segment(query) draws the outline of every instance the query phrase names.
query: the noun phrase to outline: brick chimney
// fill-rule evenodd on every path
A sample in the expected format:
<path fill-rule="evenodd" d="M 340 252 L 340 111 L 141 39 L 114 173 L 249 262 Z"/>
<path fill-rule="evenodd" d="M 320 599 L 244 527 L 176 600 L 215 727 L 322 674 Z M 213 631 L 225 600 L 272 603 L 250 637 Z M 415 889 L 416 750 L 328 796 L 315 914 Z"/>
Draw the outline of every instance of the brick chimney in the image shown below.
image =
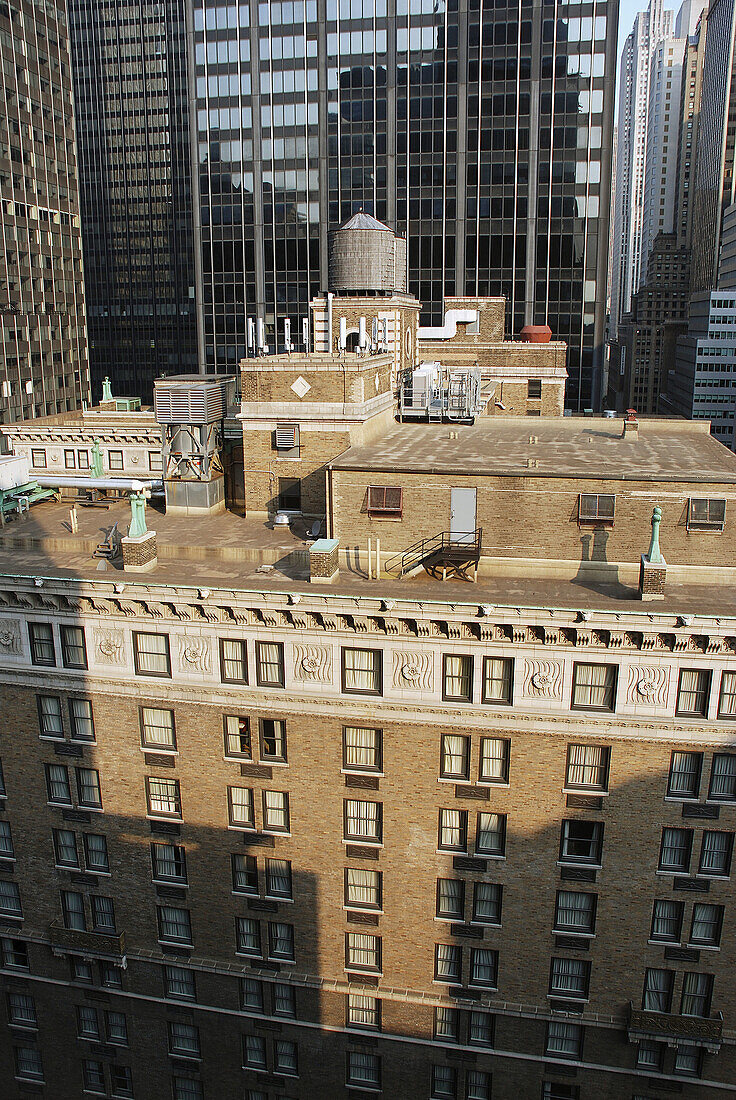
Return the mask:
<path fill-rule="evenodd" d="M 627 409 L 623 425 L 623 438 L 635 439 L 638 438 L 638 432 L 639 426 L 635 409 Z"/>

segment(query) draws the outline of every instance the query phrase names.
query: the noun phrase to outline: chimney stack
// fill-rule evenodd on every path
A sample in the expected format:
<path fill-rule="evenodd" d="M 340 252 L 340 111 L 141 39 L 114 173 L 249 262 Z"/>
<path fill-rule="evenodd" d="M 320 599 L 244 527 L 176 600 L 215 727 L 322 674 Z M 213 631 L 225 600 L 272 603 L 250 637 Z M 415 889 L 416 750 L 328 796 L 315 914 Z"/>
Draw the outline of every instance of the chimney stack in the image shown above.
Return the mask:
<path fill-rule="evenodd" d="M 624 420 L 622 438 L 637 439 L 639 426 L 635 409 L 628 409 Z"/>

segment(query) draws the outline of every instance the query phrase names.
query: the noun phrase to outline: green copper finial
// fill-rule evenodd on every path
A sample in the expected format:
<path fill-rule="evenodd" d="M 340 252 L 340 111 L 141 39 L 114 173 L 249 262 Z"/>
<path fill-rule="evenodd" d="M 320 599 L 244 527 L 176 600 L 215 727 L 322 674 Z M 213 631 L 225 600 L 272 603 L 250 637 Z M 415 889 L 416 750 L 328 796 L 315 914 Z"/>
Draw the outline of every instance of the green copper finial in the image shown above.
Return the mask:
<path fill-rule="evenodd" d="M 113 400 L 110 381 L 109 377 L 104 377 L 102 384 L 102 400 L 105 402 Z"/>
<path fill-rule="evenodd" d="M 660 506 L 655 506 L 653 511 L 651 523 L 652 527 L 652 532 L 650 545 L 647 557 L 650 564 L 659 564 L 664 563 L 659 544 L 659 529 L 662 517 L 662 512 Z"/>
<path fill-rule="evenodd" d="M 100 445 L 98 440 L 94 440 L 92 451 L 92 461 L 91 465 L 93 477 L 101 478 L 104 472 L 103 467 L 103 459 Z"/>
<path fill-rule="evenodd" d="M 128 533 L 128 536 L 132 538 L 139 537 L 147 534 L 147 529 L 145 517 L 145 512 L 146 502 L 144 493 L 133 491 L 130 496 L 131 514 L 131 520 Z"/>

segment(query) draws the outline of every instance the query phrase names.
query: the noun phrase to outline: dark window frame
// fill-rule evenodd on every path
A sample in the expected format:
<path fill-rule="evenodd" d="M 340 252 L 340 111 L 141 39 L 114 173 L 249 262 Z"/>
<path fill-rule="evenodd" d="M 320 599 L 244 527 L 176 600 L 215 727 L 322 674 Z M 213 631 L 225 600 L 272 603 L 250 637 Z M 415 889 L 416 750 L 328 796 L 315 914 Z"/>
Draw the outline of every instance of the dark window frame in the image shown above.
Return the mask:
<path fill-rule="evenodd" d="M 288 763 L 288 752 L 286 719 L 260 716 L 258 720 L 259 738 L 259 750 L 261 760 L 271 763 Z M 266 752 L 266 735 L 264 731 L 264 724 L 269 722 L 274 723 L 280 723 L 282 727 L 282 734 L 281 739 L 283 751 L 279 754 Z"/>
<path fill-rule="evenodd" d="M 86 633 L 83 627 L 70 624 L 60 624 L 60 637 L 63 668 L 84 670 L 88 670 L 88 658 L 86 642 Z M 83 655 L 83 659 L 82 663 L 75 663 L 67 659 L 67 652 L 69 647 L 66 636 L 68 631 L 77 631 L 81 631 L 81 647 Z M 76 645 L 71 648 L 77 649 Z"/>
<path fill-rule="evenodd" d="M 562 820 L 561 825 L 559 855 L 559 862 L 567 864 L 578 864 L 595 867 L 602 867 L 604 833 L 604 823 L 599 821 L 592 821 L 587 819 L 567 818 Z M 576 825 L 583 824 L 593 826 L 593 830 L 597 835 L 597 850 L 595 856 L 567 855 L 564 850 L 570 839 L 569 830 L 565 827 L 571 824 Z"/>
<path fill-rule="evenodd" d="M 605 493 L 579 493 L 578 498 L 578 522 L 579 526 L 588 525 L 600 525 L 613 526 L 615 521 L 615 513 L 616 495 Z M 601 501 L 611 501 L 610 507 L 607 503 L 601 508 Z M 594 506 L 587 502 L 596 501 Z"/>
<path fill-rule="evenodd" d="M 57 659 L 56 640 L 54 636 L 53 626 L 51 623 L 43 622 L 28 621 L 28 627 L 31 662 L 34 666 L 41 667 L 57 667 Z M 38 658 L 37 644 L 48 644 L 49 640 L 48 638 L 37 640 L 35 636 L 37 630 L 42 627 L 47 627 L 50 632 L 50 640 L 53 656 L 50 658 Z"/>
<path fill-rule="evenodd" d="M 342 749 L 343 753 L 342 766 L 345 771 L 363 773 L 379 774 L 383 772 L 383 729 L 373 726 L 354 726 L 343 723 L 342 730 Z M 376 734 L 376 765 L 358 764 L 347 763 L 347 739 L 346 735 L 349 728 L 367 730 Z"/>
<path fill-rule="evenodd" d="M 218 646 L 220 665 L 220 678 L 223 683 L 248 684 L 248 664 L 247 641 L 244 639 L 226 638 L 218 638 Z M 240 646 L 241 650 L 241 662 L 244 673 L 244 678 L 231 678 L 225 675 L 225 662 L 224 647 L 226 642 L 230 644 L 234 643 Z"/>
<path fill-rule="evenodd" d="M 573 665 L 573 671 L 571 701 L 571 709 L 599 713 L 615 713 L 617 697 L 619 665 L 605 662 L 575 661 Z M 610 691 L 610 705 L 599 705 L 575 702 L 576 690 L 578 686 L 577 679 L 579 668 L 601 667 L 612 670 L 612 683 L 604 685 L 606 692 Z M 583 684 L 582 687 L 595 686 Z"/>
<path fill-rule="evenodd" d="M 369 516 L 374 516 L 390 518 L 403 518 L 403 488 L 399 486 L 384 486 L 368 485 L 366 491 L 366 511 Z"/>
<path fill-rule="evenodd" d="M 482 704 L 487 705 L 509 706 L 513 705 L 514 657 L 495 657 L 491 655 L 484 655 L 482 666 L 482 679 L 481 700 Z M 508 670 L 508 698 L 500 699 L 487 696 L 486 691 L 486 667 L 488 662 L 497 660 L 504 661 L 505 666 Z"/>
<path fill-rule="evenodd" d="M 383 650 L 363 647 L 347 646 L 341 646 L 341 693 L 362 696 L 379 697 L 383 696 Z M 371 652 L 374 656 L 373 661 L 374 665 L 373 673 L 378 685 L 376 689 L 346 688 L 346 656 L 347 652 Z"/>
<path fill-rule="evenodd" d="M 249 761 L 253 761 L 253 750 L 250 717 L 246 715 L 232 714 L 223 714 L 223 732 L 224 754 L 226 758 Z M 238 720 L 239 726 L 239 730 L 238 737 L 244 736 L 240 730 L 240 724 L 244 723 L 249 748 L 247 753 L 239 752 L 235 752 L 229 748 L 228 739 L 231 735 L 228 730 L 228 718 L 234 718 Z"/>
<path fill-rule="evenodd" d="M 475 660 L 473 654 L 443 654 L 442 675 L 442 701 L 473 703 Z M 461 676 L 463 680 L 467 679 L 468 687 L 467 693 L 462 695 L 452 695 L 447 692 L 447 669 L 448 659 L 460 659 L 463 663 Z M 469 666 L 469 674 L 467 670 Z"/>
<path fill-rule="evenodd" d="M 176 721 L 174 709 L 167 707 L 151 706 L 143 704 L 138 707 L 139 713 L 140 741 L 141 747 L 148 750 L 165 754 L 178 752 L 176 726 Z M 172 745 L 146 741 L 144 710 L 159 710 L 171 714 L 171 723 Z"/>
<path fill-rule="evenodd" d="M 285 688 L 285 667 L 284 642 L 256 641 L 255 660 L 256 658 L 256 681 L 258 686 L 263 687 L 270 687 Z M 263 678 L 261 672 L 261 646 L 266 645 L 277 645 L 279 655 L 278 659 L 280 680 L 276 681 L 270 681 Z"/>
<path fill-rule="evenodd" d="M 681 717 L 707 718 L 712 692 L 712 670 L 705 669 L 679 668 L 675 715 Z M 703 697 L 701 709 L 693 710 L 683 710 L 680 705 L 683 675 L 687 673 L 697 673 L 699 684 L 704 677 L 705 686 L 694 689 L 690 694 Z"/>
<path fill-rule="evenodd" d="M 160 633 L 149 631 L 132 631 L 135 674 L 138 675 L 156 678 L 172 678 L 172 673 L 170 643 L 169 633 Z M 142 637 L 151 637 L 164 638 L 166 645 L 166 653 L 167 671 L 163 672 L 145 671 L 140 668 L 138 639 Z"/>

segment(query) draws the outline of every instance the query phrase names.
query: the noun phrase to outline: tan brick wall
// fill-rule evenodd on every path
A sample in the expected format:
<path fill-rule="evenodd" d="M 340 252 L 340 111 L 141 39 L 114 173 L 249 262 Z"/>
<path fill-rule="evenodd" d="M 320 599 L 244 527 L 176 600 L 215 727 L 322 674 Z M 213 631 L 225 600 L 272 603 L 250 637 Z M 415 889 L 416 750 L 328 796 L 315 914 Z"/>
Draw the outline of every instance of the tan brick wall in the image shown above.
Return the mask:
<path fill-rule="evenodd" d="M 528 382 L 503 381 L 496 386 L 493 397 L 489 402 L 484 415 L 513 416 L 525 416 L 533 412 L 543 417 L 563 416 L 565 381 L 550 381 L 542 380 L 541 399 L 529 399 L 528 394 Z M 502 402 L 504 409 L 498 408 L 496 402 Z M 534 431 L 531 424 L 530 431 Z"/>
<path fill-rule="evenodd" d="M 342 362 L 334 358 L 331 364 L 316 356 L 312 361 L 304 358 L 295 360 L 293 369 L 283 369 L 283 358 L 279 364 L 269 362 L 268 358 L 258 361 L 257 368 L 252 365 L 253 361 L 244 361 L 242 372 L 242 392 L 244 402 L 299 402 L 306 407 L 315 402 L 359 403 L 391 391 L 391 365 L 385 356 L 367 357 L 349 355 Z M 300 399 L 291 387 L 301 376 L 310 384 L 310 390 Z"/>
<path fill-rule="evenodd" d="M 731 528 L 734 519 L 728 515 L 723 533 L 687 531 L 686 520 L 688 497 L 723 497 L 725 486 L 717 484 L 587 480 L 525 476 L 491 477 L 444 474 L 339 470 L 333 471 L 334 533 L 343 547 L 366 543 L 368 536 L 380 537 L 382 551 L 397 550 L 450 528 L 451 487 L 477 487 L 477 526 L 483 528 L 483 552 L 491 556 L 637 563 L 650 544 L 652 506 L 660 503 L 663 513 L 659 544 L 669 565 L 729 565 L 733 563 Z M 578 524 L 578 493 L 616 494 L 615 524 L 609 528 Z M 373 485 L 403 486 L 403 516 L 401 520 L 370 517 L 365 510 L 367 486 Z"/>
<path fill-rule="evenodd" d="M 59 1100 L 76 1100 L 81 1093 L 80 1058 L 99 1056 L 76 1036 L 75 1004 L 127 1012 L 130 1043 L 115 1060 L 133 1066 L 136 1100 L 156 1100 L 171 1093 L 166 1021 L 180 1019 L 200 1027 L 206 1100 L 264 1086 L 260 1077 L 240 1070 L 243 1033 L 298 1041 L 301 1076 L 287 1083 L 287 1095 L 304 1100 L 324 1095 L 348 1097 L 343 1068 L 347 1048 L 382 1054 L 384 1096 L 426 1100 L 432 1063 L 457 1065 L 461 1081 L 468 1066 L 493 1071 L 493 1100 L 539 1097 L 544 1073 L 544 1042 L 550 957 L 556 953 L 552 928 L 555 892 L 563 884 L 558 865 L 560 822 L 565 817 L 602 820 L 605 827 L 603 866 L 596 883 L 579 887 L 599 894 L 596 936 L 588 951 L 563 953 L 592 962 L 590 1003 L 584 1007 L 584 1063 L 625 1069 L 626 1075 L 580 1068 L 582 1095 L 627 1100 L 642 1087 L 657 1092 L 634 1074 L 636 1047 L 627 1044 L 621 1020 L 629 1001 L 639 1004 L 645 966 L 666 967 L 676 971 L 676 1004 L 686 970 L 716 973 L 714 1007 L 733 1028 L 736 1001 L 730 976 L 736 963 L 729 882 L 712 881 L 707 901 L 727 906 L 721 951 L 702 951 L 698 964 L 665 960 L 662 946 L 647 944 L 653 897 L 683 899 L 687 930 L 696 896 L 672 891 L 672 878 L 655 873 L 662 825 L 694 827 L 696 859 L 703 828 L 734 829 L 736 810 L 722 806 L 719 823 L 683 821 L 681 804 L 664 801 L 671 748 L 662 729 L 659 743 L 620 738 L 614 719 L 595 716 L 595 736 L 611 746 L 610 792 L 600 811 L 569 810 L 562 791 L 569 731 L 525 718 L 512 733 L 510 785 L 492 789 L 489 802 L 456 797 L 454 784 L 438 780 L 439 742 L 447 723 L 396 719 L 377 701 L 365 700 L 365 719 L 384 730 L 384 764 L 378 792 L 350 791 L 341 772 L 341 717 L 282 707 L 275 691 L 267 704 L 255 707 L 248 689 L 223 689 L 230 703 L 194 704 L 190 688 L 145 682 L 136 698 L 99 682 L 91 685 L 98 744 L 84 747 L 82 761 L 59 757 L 38 735 L 35 692 L 22 686 L 3 686 L 4 712 L 14 731 L 1 745 L 8 797 L 4 815 L 12 824 L 18 859 L 13 877 L 20 883 L 26 919 L 18 934 L 45 939 L 49 923 L 59 917 L 58 889 L 92 890 L 53 866 L 52 826 L 106 833 L 113 875 L 98 880 L 97 891 L 113 897 L 130 956 L 122 995 L 70 987 L 68 966 L 42 943 L 31 943 L 33 974 L 59 982 L 56 986 L 3 974 L 0 982 L 36 997 L 46 1077 Z M 266 855 L 293 860 L 294 903 L 280 903 L 278 917 L 296 926 L 297 964 L 269 977 L 297 978 L 297 1016 L 320 1030 L 285 1021 L 263 1024 L 238 1014 L 238 975 L 265 976 L 233 953 L 236 914 L 272 919 L 231 894 L 230 853 L 256 853 L 261 869 Z M 186 847 L 190 885 L 181 904 L 191 910 L 199 995 L 200 1009 L 161 1004 L 161 954 L 157 940 L 144 786 L 145 774 L 180 778 L 183 813 L 180 842 Z M 348 923 L 343 908 L 343 869 L 347 864 L 383 870 L 384 902 L 376 932 L 383 937 L 383 1038 L 341 1034 L 345 1022 L 343 994 L 303 987 L 303 980 L 344 981 L 343 933 L 364 928 Z M 481 945 L 500 951 L 499 992 L 481 995 L 479 1006 L 496 1011 L 496 1055 L 476 1050 L 475 1060 L 458 1061 L 451 1044 L 420 1045 L 389 1037 L 432 1040 L 432 1003 L 447 1001 L 446 987 L 433 982 L 433 944 L 457 942 L 468 948 Z M 286 718 L 289 763 L 266 778 L 241 777 L 238 763 L 222 758 L 222 713 L 267 714 Z M 469 810 L 471 846 L 478 809 L 509 814 L 506 859 L 489 861 L 484 874 L 453 871 L 453 856 L 436 852 L 439 806 Z M 499 882 L 504 888 L 502 927 L 484 929 L 482 940 L 453 939 L 449 924 L 434 919 L 437 876 L 476 880 Z M 227 784 L 254 787 L 258 811 L 261 790 L 289 790 L 292 836 L 275 838 L 273 849 L 243 845 L 243 834 L 227 827 Z M 92 814 L 89 826 L 63 821 L 62 810 L 47 807 L 42 763 L 83 763 L 101 770 L 104 814 Z M 384 808 L 384 845 L 377 860 L 347 860 L 342 839 L 342 799 L 353 796 L 380 799 Z M 138 706 L 148 704 L 175 708 L 179 754 L 172 769 L 147 767 L 140 748 Z M 705 1058 L 704 1077 L 729 1084 L 736 1072 L 732 1045 Z M 3 1096 L 22 1095 L 12 1075 L 11 1031 L 1 1029 Z M 486 731 L 454 721 L 453 730 L 471 738 L 471 774 L 477 774 L 480 737 L 495 728 L 491 709 Z M 684 1081 L 682 1097 L 709 1096 L 708 1088 Z M 696 728 L 678 747 L 701 749 Z M 425 996 L 426 1004 L 406 1002 L 405 990 Z M 603 1024 L 612 1015 L 616 1026 L 594 1027 L 594 1013 Z M 711 751 L 706 749 L 703 773 L 709 775 Z M 439 648 L 458 651 L 447 640 Z"/>

